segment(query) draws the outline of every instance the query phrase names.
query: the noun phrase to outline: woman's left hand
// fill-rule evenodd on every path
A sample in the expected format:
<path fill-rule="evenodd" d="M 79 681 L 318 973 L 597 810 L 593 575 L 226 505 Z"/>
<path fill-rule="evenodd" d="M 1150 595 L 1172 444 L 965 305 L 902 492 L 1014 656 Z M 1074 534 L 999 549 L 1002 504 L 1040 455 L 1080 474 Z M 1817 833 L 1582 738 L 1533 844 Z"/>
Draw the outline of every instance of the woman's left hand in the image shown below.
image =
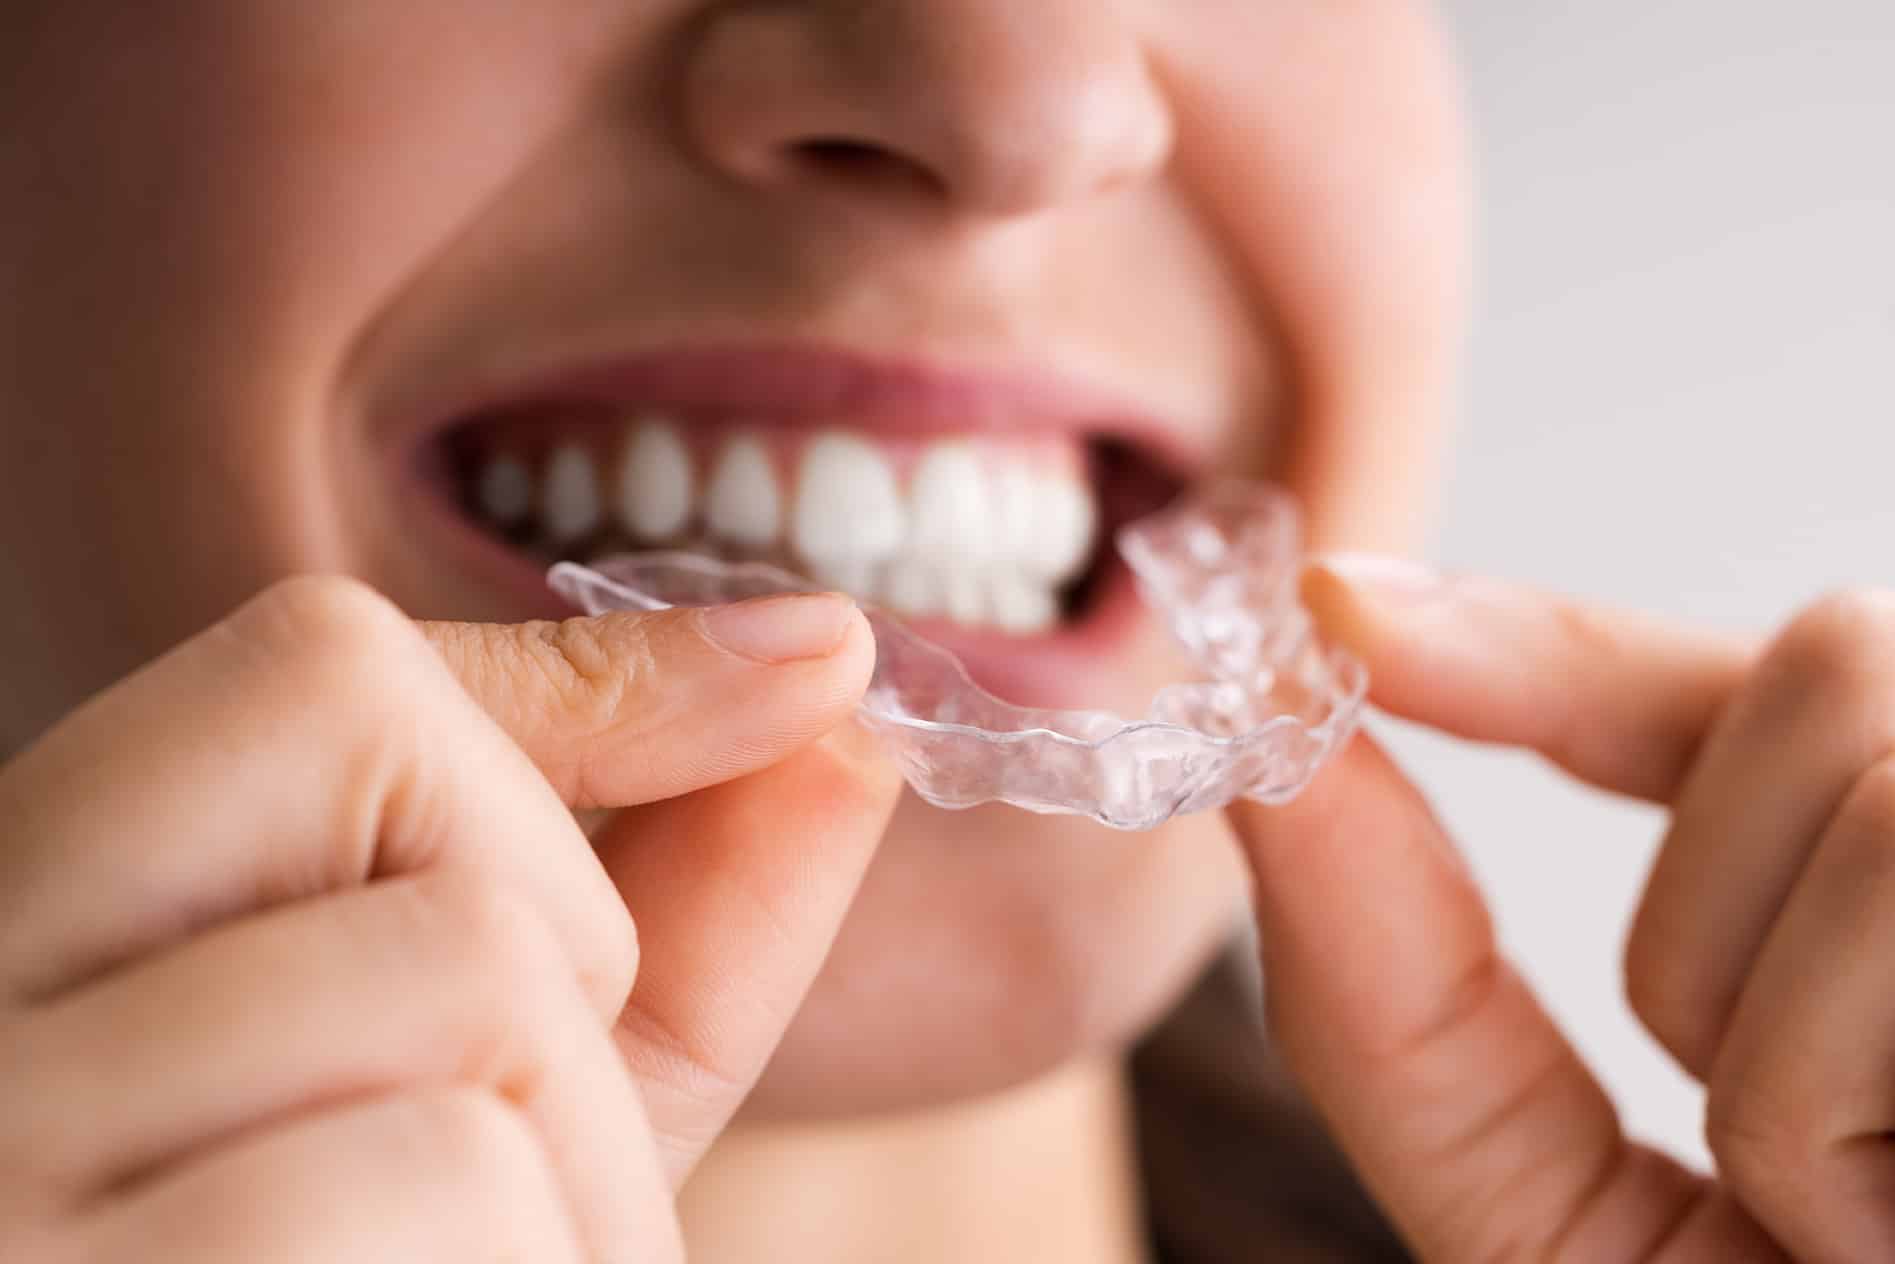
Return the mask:
<path fill-rule="evenodd" d="M 1895 1260 L 1895 596 L 1856 592 L 1820 601 L 1762 648 L 1565 602 L 1484 580 L 1440 579 L 1388 563 L 1313 568 L 1304 589 L 1326 630 L 1369 662 L 1375 701 L 1388 711 L 1467 738 L 1533 749 L 1587 782 L 1670 807 L 1672 821 L 1630 934 L 1625 966 L 1630 1003 L 1644 1024 L 1708 1091 L 1707 1139 L 1719 1165 L 1715 1180 L 1700 1179 L 1623 1137 L 1608 1098 L 1497 950 L 1486 906 L 1423 799 L 1371 742 L 1362 740 L 1289 808 L 1231 810 L 1255 872 L 1274 1032 L 1371 1188 L 1425 1259 L 1696 1259 Z"/>

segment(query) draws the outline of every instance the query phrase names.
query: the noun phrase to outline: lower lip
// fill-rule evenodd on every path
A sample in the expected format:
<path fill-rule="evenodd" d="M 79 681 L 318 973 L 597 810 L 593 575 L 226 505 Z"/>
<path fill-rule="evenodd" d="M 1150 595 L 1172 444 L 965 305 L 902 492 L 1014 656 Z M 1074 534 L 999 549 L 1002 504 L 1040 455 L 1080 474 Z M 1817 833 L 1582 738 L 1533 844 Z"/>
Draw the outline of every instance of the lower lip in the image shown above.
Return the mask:
<path fill-rule="evenodd" d="M 1095 705 L 1102 673 L 1110 671 L 1127 648 L 1137 640 L 1146 613 L 1130 571 L 1116 554 L 1110 555 L 1096 578 L 1084 616 L 1045 634 L 1024 637 L 938 619 L 912 620 L 915 631 L 958 656 L 979 685 L 1009 702 L 1028 707 L 1069 708 Z M 431 479 L 418 475 L 411 481 L 409 503 L 420 508 L 420 525 L 461 566 L 510 596 L 523 619 L 561 619 L 578 612 L 546 586 L 543 568 L 471 522 Z"/>

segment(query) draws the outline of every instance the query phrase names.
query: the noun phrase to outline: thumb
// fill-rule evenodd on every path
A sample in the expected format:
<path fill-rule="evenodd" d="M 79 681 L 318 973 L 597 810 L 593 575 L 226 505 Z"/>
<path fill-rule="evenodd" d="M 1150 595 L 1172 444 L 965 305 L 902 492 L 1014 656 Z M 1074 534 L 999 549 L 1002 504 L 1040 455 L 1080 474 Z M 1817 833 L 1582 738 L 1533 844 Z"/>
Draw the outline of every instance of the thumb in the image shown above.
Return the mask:
<path fill-rule="evenodd" d="M 1608 1098 L 1498 949 L 1481 895 L 1428 805 L 1377 746 L 1360 736 L 1300 799 L 1277 809 L 1239 800 L 1228 812 L 1253 873 L 1270 1023 L 1278 1045 L 1372 1192 L 1423 1259 L 1550 1258 L 1635 1260 L 1648 1257 L 1689 1219 L 1693 1245 L 1741 1251 L 1714 1258 L 1755 1259 L 1756 1231 L 1713 1191 L 1667 1160 L 1627 1143 Z"/>
<path fill-rule="evenodd" d="M 875 661 L 872 632 L 851 599 L 839 593 L 763 597 L 726 606 L 681 608 L 522 624 L 423 623 L 422 629 L 467 691 L 531 757 L 559 793 L 574 807 L 618 807 L 672 797 L 766 767 L 840 724 L 863 694 Z"/>

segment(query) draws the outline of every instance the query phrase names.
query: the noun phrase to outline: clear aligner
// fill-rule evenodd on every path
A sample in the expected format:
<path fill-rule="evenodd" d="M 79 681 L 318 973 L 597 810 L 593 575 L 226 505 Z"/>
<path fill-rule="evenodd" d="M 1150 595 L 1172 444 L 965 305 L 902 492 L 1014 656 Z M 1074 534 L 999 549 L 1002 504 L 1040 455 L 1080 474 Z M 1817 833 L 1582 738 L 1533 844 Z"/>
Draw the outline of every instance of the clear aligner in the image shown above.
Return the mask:
<path fill-rule="evenodd" d="M 998 801 L 1034 812 L 1083 815 L 1120 829 L 1151 829 L 1175 815 L 1222 807 L 1240 796 L 1279 804 L 1299 793 L 1354 729 L 1366 688 L 1366 671 L 1352 657 L 1320 647 L 1295 594 L 1301 544 L 1297 510 L 1287 494 L 1267 487 L 1225 483 L 1121 529 L 1115 540 L 1145 595 L 1208 678 L 1161 689 L 1142 718 L 1130 719 L 1102 711 L 1034 709 L 1009 704 L 975 685 L 957 657 L 923 638 L 886 610 L 864 605 L 877 645 L 877 662 L 859 714 L 884 740 L 911 785 L 928 802 L 951 809 Z M 821 587 L 765 562 L 727 562 L 682 551 L 618 555 L 588 567 L 562 562 L 548 576 L 554 589 L 589 613 L 717 603 Z"/>

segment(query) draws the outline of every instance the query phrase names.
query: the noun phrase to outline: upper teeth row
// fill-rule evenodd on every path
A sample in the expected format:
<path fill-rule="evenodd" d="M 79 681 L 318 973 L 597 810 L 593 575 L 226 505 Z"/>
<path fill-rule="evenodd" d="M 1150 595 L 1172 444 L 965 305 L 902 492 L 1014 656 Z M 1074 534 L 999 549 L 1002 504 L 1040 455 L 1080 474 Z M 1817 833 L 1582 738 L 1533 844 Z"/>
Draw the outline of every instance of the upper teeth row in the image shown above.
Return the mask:
<path fill-rule="evenodd" d="M 539 525 L 557 544 L 578 541 L 602 527 L 609 512 L 629 535 L 644 542 L 672 541 L 701 525 L 708 534 L 760 552 L 785 544 L 818 580 L 914 613 L 946 613 L 964 622 L 992 621 L 1021 628 L 1042 626 L 1053 618 L 1055 589 L 1081 572 L 1091 552 L 1097 517 L 1089 486 L 1074 473 L 1045 469 L 1003 449 L 952 439 L 933 442 L 921 452 L 903 491 L 891 461 L 873 443 L 846 431 L 822 431 L 807 443 L 798 462 L 793 496 L 785 496 L 771 452 L 758 437 L 740 434 L 726 441 L 700 484 L 692 452 L 672 425 L 656 420 L 635 422 L 618 449 L 616 476 L 605 486 L 590 448 L 570 443 L 553 450 L 537 480 L 525 462 L 503 454 L 481 469 L 476 491 L 483 513 L 502 524 L 518 523 L 539 510 Z"/>

